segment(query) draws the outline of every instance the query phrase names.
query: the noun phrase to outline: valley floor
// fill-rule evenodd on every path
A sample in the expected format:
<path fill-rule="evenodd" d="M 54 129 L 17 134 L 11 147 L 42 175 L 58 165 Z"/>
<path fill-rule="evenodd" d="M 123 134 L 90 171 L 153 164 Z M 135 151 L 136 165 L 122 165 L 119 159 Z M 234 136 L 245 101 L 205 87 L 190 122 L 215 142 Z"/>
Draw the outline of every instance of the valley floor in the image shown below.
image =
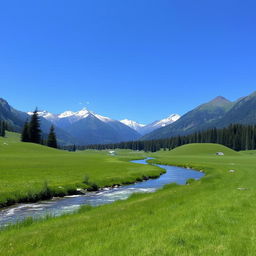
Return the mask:
<path fill-rule="evenodd" d="M 169 185 L 155 193 L 149 194 L 137 194 L 125 201 L 119 201 L 112 204 L 94 208 L 84 207 L 77 213 L 56 218 L 50 218 L 36 222 L 28 221 L 5 230 L 0 231 L 0 255 L 11 256 L 52 256 L 111 255 L 135 256 L 166 255 L 255 255 L 256 247 L 256 219 L 255 215 L 256 207 L 256 154 L 244 152 L 238 153 L 219 145 L 211 144 L 194 144 L 181 147 L 171 151 L 163 151 L 151 154 L 156 159 L 151 162 L 190 167 L 204 171 L 207 175 L 200 180 L 192 182 L 188 185 L 180 186 L 173 184 Z M 106 152 L 90 153 L 72 153 L 79 155 L 88 154 L 85 161 L 80 164 L 88 164 L 92 156 L 92 162 L 102 162 L 102 171 L 89 172 L 90 168 L 84 168 L 89 176 L 93 175 L 95 181 L 103 182 L 111 172 L 112 168 L 124 176 L 130 171 L 137 175 L 148 171 L 159 172 L 159 169 L 146 166 L 134 166 L 126 161 L 133 155 L 139 158 L 139 153 L 131 153 L 127 151 L 120 151 L 120 155 L 113 159 L 105 156 Z M 15 163 L 2 165 L 2 160 L 0 165 L 1 171 L 10 169 L 15 172 Z M 23 162 L 22 167 L 26 166 L 23 156 L 19 156 L 16 163 Z M 21 180 L 23 176 L 20 171 L 20 176 L 15 178 L 15 182 Z M 215 152 L 224 152 L 225 156 L 216 156 Z M 111 164 L 107 169 L 103 166 L 108 166 L 109 160 Z M 30 171 L 35 170 L 33 164 Z M 78 182 L 77 176 L 72 178 Z M 1 188 L 2 192 L 8 188 Z M 84 176 L 79 172 L 80 178 Z M 145 154 L 141 153 L 140 158 Z"/>
<path fill-rule="evenodd" d="M 6 138 L 0 138 L 0 207 L 6 206 L 19 202 L 31 202 L 36 201 L 54 196 L 60 196 L 77 193 L 77 188 L 88 189 L 92 189 L 95 187 L 102 187 L 111 186 L 115 184 L 127 184 L 135 182 L 137 180 L 141 180 L 145 177 L 156 177 L 160 175 L 163 170 L 154 166 L 139 166 L 129 163 L 130 160 L 145 158 L 145 154 L 140 152 L 122 151 L 118 151 L 118 157 L 110 156 L 108 151 L 90 151 L 70 152 L 54 149 L 36 144 L 19 142 L 19 135 L 14 133 L 8 133 Z"/>

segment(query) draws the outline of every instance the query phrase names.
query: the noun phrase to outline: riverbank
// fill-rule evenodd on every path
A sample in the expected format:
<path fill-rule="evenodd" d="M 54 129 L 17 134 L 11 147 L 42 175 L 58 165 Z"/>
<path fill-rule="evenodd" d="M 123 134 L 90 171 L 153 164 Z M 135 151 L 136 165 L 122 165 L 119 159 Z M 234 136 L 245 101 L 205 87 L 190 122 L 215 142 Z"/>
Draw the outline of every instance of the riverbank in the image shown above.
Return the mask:
<path fill-rule="evenodd" d="M 27 203 L 33 203 L 41 201 L 48 200 L 55 198 L 62 198 L 68 196 L 83 195 L 87 195 L 91 192 L 101 191 L 108 190 L 120 187 L 127 185 L 134 184 L 152 179 L 156 179 L 160 177 L 160 175 L 164 174 L 166 170 L 162 169 L 158 174 L 151 176 L 144 176 L 146 175 L 135 177 L 135 180 L 124 181 L 121 183 L 115 183 L 110 186 L 99 187 L 96 183 L 91 183 L 87 181 L 83 183 L 81 183 L 79 187 L 69 188 L 66 189 L 64 186 L 60 186 L 57 188 L 50 188 L 46 183 L 42 186 L 42 190 L 37 193 L 31 194 L 29 191 L 28 194 L 23 197 L 17 198 L 16 199 L 12 198 L 6 198 L 4 202 L 0 203 L 0 211 L 4 209 L 9 206 L 12 206 L 16 204 Z"/>
<path fill-rule="evenodd" d="M 159 167 L 166 171 L 156 179 L 148 179 L 143 182 L 138 182 L 128 185 L 111 188 L 106 188 L 96 192 L 89 192 L 83 195 L 64 197 L 66 198 L 55 198 L 54 200 L 46 201 L 42 201 L 38 203 L 20 204 L 12 207 L 6 208 L 0 212 L 0 228 L 19 222 L 18 226 L 23 224 L 20 222 L 30 218 L 36 219 L 41 218 L 45 218 L 45 216 L 52 216 L 54 217 L 69 213 L 73 213 L 80 207 L 85 205 L 96 206 L 113 203 L 118 200 L 125 200 L 135 193 L 152 193 L 161 188 L 172 183 L 175 183 L 180 185 L 191 184 L 191 181 L 197 180 L 203 177 L 205 175 L 195 170 L 189 170 L 182 168 L 171 166 L 165 166 L 161 165 Z M 132 161 L 133 163 L 142 164 L 148 164 L 147 159 L 141 160 Z"/>

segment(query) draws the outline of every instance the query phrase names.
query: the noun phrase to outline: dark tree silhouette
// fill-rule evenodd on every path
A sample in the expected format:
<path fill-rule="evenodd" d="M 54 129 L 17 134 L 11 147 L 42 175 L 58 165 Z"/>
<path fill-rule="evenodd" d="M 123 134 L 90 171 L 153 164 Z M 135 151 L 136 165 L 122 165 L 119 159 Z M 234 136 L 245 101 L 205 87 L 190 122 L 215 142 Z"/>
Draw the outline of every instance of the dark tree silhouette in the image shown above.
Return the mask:
<path fill-rule="evenodd" d="M 50 129 L 49 136 L 48 134 L 47 146 L 54 148 L 55 148 L 59 147 L 57 145 L 57 141 L 55 131 L 53 124 Z"/>
<path fill-rule="evenodd" d="M 6 123 L 4 121 L 0 121 L 0 136 L 5 137 Z"/>
<path fill-rule="evenodd" d="M 21 136 L 21 141 L 24 142 L 30 142 L 29 128 L 29 124 L 28 121 L 26 121 L 23 128 Z"/>
<path fill-rule="evenodd" d="M 31 115 L 31 120 L 29 126 L 29 134 L 30 140 L 33 144 L 34 143 L 40 144 L 41 140 L 41 136 L 40 121 L 38 114 L 37 108 L 33 113 L 32 117 Z"/>

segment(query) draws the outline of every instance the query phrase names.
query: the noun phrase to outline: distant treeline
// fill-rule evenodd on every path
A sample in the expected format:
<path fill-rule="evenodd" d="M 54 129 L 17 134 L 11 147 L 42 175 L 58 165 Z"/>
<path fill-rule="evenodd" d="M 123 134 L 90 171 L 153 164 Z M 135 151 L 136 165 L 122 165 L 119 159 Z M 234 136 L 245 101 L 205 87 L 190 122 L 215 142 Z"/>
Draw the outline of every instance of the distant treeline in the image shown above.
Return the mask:
<path fill-rule="evenodd" d="M 184 136 L 177 136 L 169 138 L 164 139 L 141 141 L 133 141 L 110 144 L 102 144 L 82 146 L 79 146 L 76 148 L 80 150 L 91 149 L 103 150 L 108 149 L 124 149 L 139 150 L 143 150 L 147 152 L 155 152 L 161 149 L 170 150 L 182 145 L 193 143 L 216 143 L 224 145 L 228 147 L 237 151 L 244 150 L 252 150 L 256 149 L 256 125 L 249 125 L 233 124 L 225 128 L 219 129 L 214 128 Z"/>

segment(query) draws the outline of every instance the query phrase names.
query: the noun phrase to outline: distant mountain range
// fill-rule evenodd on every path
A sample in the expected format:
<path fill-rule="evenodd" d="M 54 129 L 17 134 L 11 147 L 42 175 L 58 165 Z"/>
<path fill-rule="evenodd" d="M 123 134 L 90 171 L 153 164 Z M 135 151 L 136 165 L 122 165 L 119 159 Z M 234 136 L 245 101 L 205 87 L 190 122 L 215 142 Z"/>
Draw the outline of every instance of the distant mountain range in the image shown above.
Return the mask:
<path fill-rule="evenodd" d="M 66 111 L 60 114 L 55 114 L 45 111 L 38 111 L 40 117 L 42 132 L 47 135 L 52 124 L 56 127 L 56 133 L 60 144 L 75 144 L 82 145 L 95 144 L 114 143 L 124 141 L 139 140 L 147 140 L 163 138 L 167 138 L 172 136 L 183 135 L 214 127 L 221 128 L 233 123 L 250 124 L 256 124 L 256 91 L 252 94 L 241 98 L 234 102 L 232 102 L 220 96 L 207 103 L 201 105 L 182 116 L 177 114 L 173 114 L 166 118 L 146 125 L 138 123 L 134 121 L 126 119 L 120 121 L 105 117 L 85 109 L 76 112 L 70 111 Z M 0 98 L 0 120 L 4 120 L 8 122 L 15 131 L 20 132 L 26 120 L 30 118 L 31 113 L 27 113 L 17 110 L 10 106 L 6 100 Z"/>
<path fill-rule="evenodd" d="M 77 112 L 67 111 L 58 115 L 54 114 L 44 111 L 38 112 L 39 116 L 53 123 L 57 127 L 67 132 L 76 138 L 78 144 L 83 145 L 89 144 L 106 143 L 112 143 L 130 140 L 135 140 L 139 138 L 140 134 L 133 129 L 126 125 L 116 120 L 106 117 L 100 115 L 85 109 L 83 109 Z"/>
<path fill-rule="evenodd" d="M 233 123 L 250 124 L 256 124 L 256 91 L 254 93 L 248 96 L 241 98 L 234 102 L 232 102 L 220 96 L 207 103 L 201 105 L 189 112 L 184 115 L 178 120 L 174 123 L 162 128 L 156 130 L 146 135 L 141 138 L 143 140 L 166 138 L 179 135 L 184 135 L 209 128 L 218 127 L 216 128 L 221 128 Z"/>
<path fill-rule="evenodd" d="M 52 124 L 55 126 L 58 140 L 62 144 L 77 144 L 82 145 L 111 143 L 135 140 L 139 139 L 142 135 L 169 124 L 176 120 L 181 116 L 177 115 L 172 115 L 167 118 L 148 125 L 142 125 L 126 119 L 121 121 L 114 120 L 110 118 L 102 116 L 86 109 L 75 112 L 71 111 L 66 111 L 60 114 L 54 114 L 47 111 L 38 111 L 40 118 L 42 131 L 45 136 L 47 135 Z M 21 131 L 25 121 L 29 119 L 33 112 L 24 113 L 26 112 L 19 111 L 10 106 L 6 100 L 0 98 L 0 120 L 4 120 L 8 122 L 14 130 L 19 132 Z"/>
<path fill-rule="evenodd" d="M 53 123 L 57 127 L 66 131 L 74 136 L 78 139 L 80 144 L 113 143 L 123 141 L 139 139 L 142 135 L 172 123 L 179 119 L 181 117 L 177 114 L 174 114 L 162 120 L 153 122 L 153 123 L 146 125 L 140 124 L 134 121 L 128 120 L 126 119 L 119 121 L 111 119 L 112 118 L 102 116 L 86 109 L 83 109 L 77 112 L 70 111 L 66 111 L 60 114 L 53 114 L 47 111 L 39 111 L 38 114 L 43 118 Z"/>
<path fill-rule="evenodd" d="M 153 131 L 159 128 L 164 127 L 177 121 L 180 117 L 181 116 L 177 114 L 173 114 L 168 117 L 164 119 L 156 121 L 147 125 L 137 123 L 137 122 L 130 120 L 127 119 L 121 120 L 121 122 L 135 130 L 142 135 L 144 135 Z"/>

